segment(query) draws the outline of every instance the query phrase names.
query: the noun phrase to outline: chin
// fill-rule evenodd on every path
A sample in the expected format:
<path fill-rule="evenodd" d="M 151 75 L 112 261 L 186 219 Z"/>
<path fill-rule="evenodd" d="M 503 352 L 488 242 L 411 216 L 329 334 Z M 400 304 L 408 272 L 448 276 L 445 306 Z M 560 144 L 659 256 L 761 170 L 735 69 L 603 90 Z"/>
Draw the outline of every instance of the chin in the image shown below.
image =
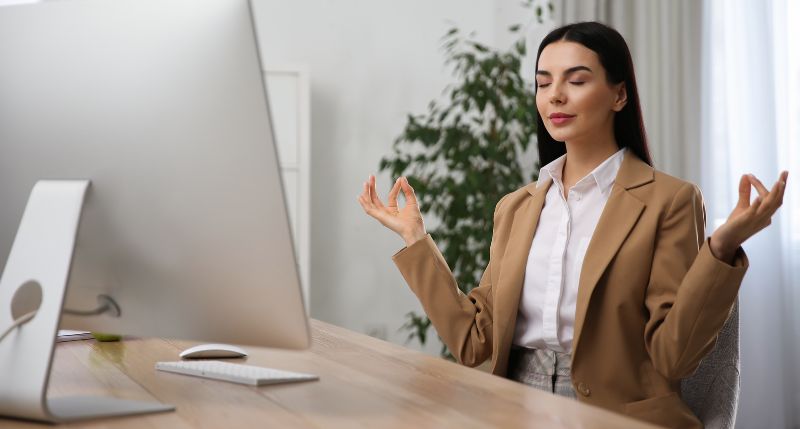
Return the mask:
<path fill-rule="evenodd" d="M 553 139 L 559 142 L 564 142 L 568 140 L 573 137 L 572 133 L 559 132 L 553 133 L 548 130 L 549 133 Z"/>
<path fill-rule="evenodd" d="M 550 136 L 555 140 L 559 142 L 573 141 L 577 139 L 583 139 L 589 135 L 582 129 L 578 127 L 559 127 L 552 131 L 548 129 Z"/>

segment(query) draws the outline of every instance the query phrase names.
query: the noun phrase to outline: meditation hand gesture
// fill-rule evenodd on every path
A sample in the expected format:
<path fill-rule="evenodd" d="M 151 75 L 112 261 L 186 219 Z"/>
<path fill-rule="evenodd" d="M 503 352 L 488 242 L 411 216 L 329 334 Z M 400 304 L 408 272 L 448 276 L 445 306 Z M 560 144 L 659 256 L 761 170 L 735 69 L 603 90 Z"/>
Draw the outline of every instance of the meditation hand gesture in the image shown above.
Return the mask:
<path fill-rule="evenodd" d="M 377 194 L 374 175 L 370 175 L 368 182 L 365 182 L 362 194 L 357 199 L 366 213 L 377 220 L 386 227 L 400 235 L 408 246 L 425 237 L 426 233 L 422 216 L 413 190 L 405 177 L 398 178 L 388 195 L 388 203 L 385 207 Z M 397 198 L 401 188 L 407 201 L 403 209 L 398 208 Z"/>
<path fill-rule="evenodd" d="M 742 176 L 739 186 L 739 200 L 736 206 L 725 223 L 716 230 L 712 235 L 710 243 L 712 253 L 721 260 L 729 263 L 733 261 L 736 249 L 746 240 L 770 224 L 772 216 L 782 204 L 788 175 L 785 170 L 770 191 L 752 174 Z M 759 196 L 750 204 L 751 186 L 756 188 Z"/>

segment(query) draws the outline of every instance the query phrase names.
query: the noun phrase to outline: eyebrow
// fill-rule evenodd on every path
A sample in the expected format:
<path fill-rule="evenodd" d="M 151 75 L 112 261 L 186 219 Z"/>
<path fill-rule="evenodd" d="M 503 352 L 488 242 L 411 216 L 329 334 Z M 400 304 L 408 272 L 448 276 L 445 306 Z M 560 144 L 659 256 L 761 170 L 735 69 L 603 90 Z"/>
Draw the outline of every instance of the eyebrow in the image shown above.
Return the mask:
<path fill-rule="evenodd" d="M 581 65 L 577 66 L 576 66 L 568 68 L 565 72 L 566 75 L 579 71 L 584 70 L 589 72 L 592 73 L 592 71 L 589 67 Z M 537 70 L 535 75 L 551 76 L 553 75 L 548 71 L 542 70 L 541 70 Z"/>

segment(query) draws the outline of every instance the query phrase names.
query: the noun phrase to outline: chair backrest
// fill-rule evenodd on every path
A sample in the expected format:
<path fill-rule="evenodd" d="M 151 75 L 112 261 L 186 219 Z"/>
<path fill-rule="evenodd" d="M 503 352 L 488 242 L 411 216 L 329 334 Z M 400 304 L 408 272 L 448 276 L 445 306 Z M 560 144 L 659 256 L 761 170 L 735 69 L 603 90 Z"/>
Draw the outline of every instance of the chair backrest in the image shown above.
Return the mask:
<path fill-rule="evenodd" d="M 739 323 L 738 298 L 727 320 L 720 331 L 714 349 L 703 360 L 694 374 L 681 382 L 681 394 L 683 399 L 704 425 L 706 429 L 734 429 L 740 388 L 739 380 L 740 368 Z"/>

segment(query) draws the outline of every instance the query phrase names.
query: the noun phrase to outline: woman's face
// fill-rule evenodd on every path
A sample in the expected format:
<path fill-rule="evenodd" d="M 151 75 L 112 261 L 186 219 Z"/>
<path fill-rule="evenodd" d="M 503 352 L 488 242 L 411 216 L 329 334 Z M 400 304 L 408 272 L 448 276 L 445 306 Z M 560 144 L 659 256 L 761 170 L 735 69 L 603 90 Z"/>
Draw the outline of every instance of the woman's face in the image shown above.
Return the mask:
<path fill-rule="evenodd" d="M 624 83 L 610 85 L 606 78 L 606 72 L 595 52 L 578 43 L 563 40 L 549 44 L 543 50 L 539 59 L 536 75 L 537 92 L 536 97 L 537 107 L 547 130 L 556 141 L 582 141 L 588 138 L 603 138 L 608 132 L 613 139 L 613 115 L 625 106 L 626 96 Z"/>

